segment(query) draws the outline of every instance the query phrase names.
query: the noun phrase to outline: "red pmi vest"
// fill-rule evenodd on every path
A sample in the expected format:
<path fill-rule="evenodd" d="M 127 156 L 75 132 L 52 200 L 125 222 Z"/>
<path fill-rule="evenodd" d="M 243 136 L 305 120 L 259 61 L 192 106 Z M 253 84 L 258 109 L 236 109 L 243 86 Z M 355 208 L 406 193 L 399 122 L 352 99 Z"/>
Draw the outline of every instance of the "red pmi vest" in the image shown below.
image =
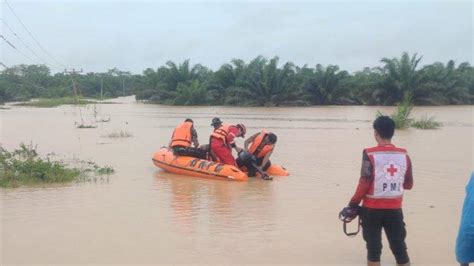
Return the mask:
<path fill-rule="evenodd" d="M 363 206 L 376 209 L 397 209 L 401 208 L 404 190 L 403 186 L 408 165 L 407 152 L 405 149 L 395 147 L 394 145 L 384 145 L 365 149 L 372 166 L 372 174 L 374 178 L 368 193 L 365 197 L 363 202 Z"/>

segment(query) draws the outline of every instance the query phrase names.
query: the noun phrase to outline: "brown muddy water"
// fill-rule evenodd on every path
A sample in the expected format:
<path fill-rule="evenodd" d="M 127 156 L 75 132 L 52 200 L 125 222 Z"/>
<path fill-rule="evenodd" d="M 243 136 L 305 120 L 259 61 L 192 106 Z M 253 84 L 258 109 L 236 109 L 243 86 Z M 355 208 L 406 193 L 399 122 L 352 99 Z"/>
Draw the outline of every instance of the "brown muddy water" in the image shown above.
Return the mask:
<path fill-rule="evenodd" d="M 44 187 L 0 189 L 0 264 L 130 264 L 264 264 L 365 265 L 365 246 L 360 233 L 355 239 L 344 236 L 337 214 L 347 203 L 354 191 L 359 177 L 362 149 L 375 144 L 371 122 L 377 110 L 389 112 L 394 108 L 380 107 L 244 108 L 224 107 L 174 107 L 137 103 L 131 98 L 121 98 L 119 104 L 97 105 L 98 118 L 111 117 L 110 123 L 97 123 L 96 129 L 75 129 L 75 122 L 80 122 L 78 107 L 64 106 L 50 109 L 17 107 L 0 111 L 0 141 L 3 148 L 12 149 L 22 142 L 37 144 L 41 154 L 53 152 L 60 158 L 77 158 L 115 167 L 116 173 L 105 180 Z M 455 265 L 454 248 L 466 183 L 474 165 L 473 154 L 473 106 L 416 107 L 413 116 L 433 115 L 446 126 L 439 130 L 424 130 L 410 129 L 396 132 L 395 144 L 408 148 L 414 167 L 414 188 L 405 194 L 404 209 L 408 235 L 407 242 L 413 265 Z M 291 177 L 276 177 L 272 182 L 254 178 L 244 183 L 202 179 L 165 173 L 152 165 L 151 156 L 160 146 L 167 144 L 174 126 L 187 117 L 194 119 L 201 141 L 206 143 L 210 130 L 210 119 L 218 115 L 226 122 L 245 122 L 250 133 L 266 128 L 278 134 L 278 145 L 271 160 L 291 170 Z M 102 136 L 121 130 L 131 133 L 133 138 L 113 139 Z M 92 105 L 80 109 L 86 123 L 92 123 L 94 109 Z M 385 239 L 382 261 L 387 265 L 395 264 Z"/>

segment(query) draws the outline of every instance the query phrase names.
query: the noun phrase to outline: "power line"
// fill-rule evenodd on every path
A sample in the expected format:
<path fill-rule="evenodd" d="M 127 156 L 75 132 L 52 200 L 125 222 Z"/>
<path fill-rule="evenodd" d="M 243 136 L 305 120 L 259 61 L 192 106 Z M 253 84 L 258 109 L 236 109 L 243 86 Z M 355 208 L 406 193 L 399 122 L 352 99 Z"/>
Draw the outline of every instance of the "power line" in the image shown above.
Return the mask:
<path fill-rule="evenodd" d="M 2 35 L 0 35 L 0 39 L 1 37 L 8 45 L 14 49 L 19 53 L 28 59 L 36 64 L 38 64 L 38 63 L 22 52 L 18 49 Z"/>
<path fill-rule="evenodd" d="M 23 27 L 25 30 L 45 54 L 50 57 L 53 61 L 62 67 L 64 67 L 65 69 L 66 66 L 62 64 L 58 61 L 49 53 L 46 50 L 33 35 L 28 29 L 19 17 L 15 12 L 10 5 L 7 0 L 4 0 L 7 6 L 13 14 Z"/>
<path fill-rule="evenodd" d="M 46 62 L 46 60 L 44 60 L 35 53 L 34 50 L 31 49 L 17 33 L 7 24 L 5 20 L 0 18 L 0 19 L 2 22 L 12 33 L 28 50 L 40 60 L 40 62 Z M 46 63 L 43 64 L 47 65 Z"/>

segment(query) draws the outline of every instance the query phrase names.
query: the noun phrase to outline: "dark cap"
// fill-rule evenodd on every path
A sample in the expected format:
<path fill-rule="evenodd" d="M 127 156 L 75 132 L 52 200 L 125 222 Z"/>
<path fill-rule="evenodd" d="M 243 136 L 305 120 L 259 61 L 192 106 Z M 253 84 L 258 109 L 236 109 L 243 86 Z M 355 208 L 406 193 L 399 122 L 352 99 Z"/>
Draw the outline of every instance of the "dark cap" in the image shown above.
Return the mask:
<path fill-rule="evenodd" d="M 215 116 L 212 120 L 211 126 L 214 126 L 222 124 L 222 120 L 221 122 L 220 118 L 216 117 Z"/>

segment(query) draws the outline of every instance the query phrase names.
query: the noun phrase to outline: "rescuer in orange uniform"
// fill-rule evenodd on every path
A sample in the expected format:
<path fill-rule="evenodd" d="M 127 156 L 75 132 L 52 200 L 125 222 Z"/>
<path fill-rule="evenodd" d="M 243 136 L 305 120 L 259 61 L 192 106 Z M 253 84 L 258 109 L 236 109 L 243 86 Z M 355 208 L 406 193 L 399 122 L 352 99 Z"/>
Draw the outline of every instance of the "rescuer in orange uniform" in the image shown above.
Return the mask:
<path fill-rule="evenodd" d="M 232 147 L 237 151 L 238 154 L 242 149 L 235 144 L 235 137 L 245 137 L 246 129 L 245 125 L 241 124 L 233 125 L 223 124 L 213 131 L 210 138 L 210 147 L 212 152 L 214 153 L 221 163 L 237 166 L 234 158 L 232 155 Z"/>
<path fill-rule="evenodd" d="M 206 157 L 206 152 L 203 150 L 198 148 L 199 144 L 196 130 L 194 129 L 193 120 L 188 118 L 182 123 L 177 126 L 174 131 L 172 135 L 171 142 L 170 140 L 169 146 L 173 151 L 174 154 L 180 156 L 188 156 L 205 159 Z M 191 145 L 194 144 L 194 147 Z"/>
<path fill-rule="evenodd" d="M 274 133 L 263 130 L 255 134 L 248 138 L 244 143 L 244 148 L 252 155 L 256 157 L 257 166 L 262 168 L 263 171 L 265 171 L 272 165 L 269 159 L 274 149 L 275 145 L 277 141 L 277 137 Z M 251 167 L 249 169 L 249 176 L 255 176 L 255 169 Z"/>

